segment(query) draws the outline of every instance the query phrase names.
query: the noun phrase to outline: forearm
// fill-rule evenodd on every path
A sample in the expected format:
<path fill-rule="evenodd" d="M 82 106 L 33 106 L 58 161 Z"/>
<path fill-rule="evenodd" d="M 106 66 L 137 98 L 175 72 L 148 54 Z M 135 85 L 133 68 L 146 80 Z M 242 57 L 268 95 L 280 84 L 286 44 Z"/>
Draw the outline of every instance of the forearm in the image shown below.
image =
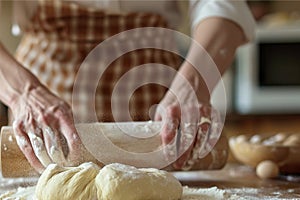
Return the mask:
<path fill-rule="evenodd" d="M 36 87 L 40 84 L 37 78 L 33 76 L 30 72 L 19 64 L 6 50 L 0 42 L 0 96 L 0 100 L 8 106 L 11 107 L 15 102 L 21 95 L 25 95 L 32 89 Z"/>
<path fill-rule="evenodd" d="M 172 147 L 180 157 L 172 165 L 175 169 L 206 168 L 208 166 L 202 165 L 206 158 L 210 160 L 210 156 L 200 159 L 214 147 L 221 133 L 220 127 L 216 128 L 218 126 L 217 112 L 210 105 L 210 94 L 220 79 L 222 75 L 230 65 L 233 60 L 237 47 L 246 42 L 244 33 L 240 27 L 233 22 L 222 18 L 208 18 L 200 23 L 196 28 L 193 39 L 196 41 L 191 44 L 189 52 L 184 62 L 172 83 L 171 87 L 161 102 L 156 115 L 156 119 L 164 119 L 166 123 L 164 123 L 161 133 L 163 144 L 169 144 L 176 135 L 179 127 L 181 131 L 180 146 L 176 145 Z M 222 155 L 226 161 L 226 151 L 223 151 L 225 147 L 222 145 Z M 202 117 L 210 119 L 215 126 L 210 126 L 211 122 L 203 120 Z M 193 140 L 189 142 L 187 138 L 191 138 L 191 132 L 195 136 Z"/>
<path fill-rule="evenodd" d="M 182 75 L 186 77 L 196 92 L 198 100 L 203 103 L 210 103 L 210 93 L 206 83 L 204 79 L 200 75 L 197 71 L 201 71 L 205 67 L 216 67 L 220 74 L 221 75 L 229 68 L 234 58 L 235 52 L 238 47 L 242 44 L 246 42 L 245 36 L 242 30 L 238 25 L 231 21 L 221 18 L 209 18 L 199 24 L 196 28 L 193 37 L 194 40 L 198 43 L 204 48 L 206 52 L 201 51 L 197 50 L 192 45 L 185 61 L 179 71 Z M 207 52 L 214 62 L 215 66 L 211 65 L 207 66 L 203 66 L 209 63 L 214 63 L 208 61 L 208 57 L 206 53 Z M 213 84 L 209 84 L 210 90 L 217 84 L 218 80 L 216 80 Z M 193 66 L 190 62 L 191 60 L 193 64 L 196 63 L 196 66 Z"/>

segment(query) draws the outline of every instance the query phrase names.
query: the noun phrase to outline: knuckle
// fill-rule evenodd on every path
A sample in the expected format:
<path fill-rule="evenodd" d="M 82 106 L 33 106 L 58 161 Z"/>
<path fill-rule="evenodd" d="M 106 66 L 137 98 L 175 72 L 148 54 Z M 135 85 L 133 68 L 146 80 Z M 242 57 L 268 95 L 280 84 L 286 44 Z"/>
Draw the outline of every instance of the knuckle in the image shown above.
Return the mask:
<path fill-rule="evenodd" d="M 16 136 L 16 140 L 18 145 L 20 148 L 24 153 L 25 154 L 27 154 L 28 151 L 32 150 L 31 147 L 30 143 L 29 142 L 26 138 L 26 137 L 20 134 L 17 134 Z"/>
<path fill-rule="evenodd" d="M 172 116 L 173 117 L 178 116 L 179 112 L 178 111 L 178 107 L 173 105 L 172 105 L 167 108 L 167 112 L 168 116 Z"/>
<path fill-rule="evenodd" d="M 162 139 L 165 143 L 169 143 L 170 142 L 174 139 L 175 135 L 174 132 L 163 132 L 161 135 Z"/>
<path fill-rule="evenodd" d="M 20 130 L 20 129 L 22 122 L 19 120 L 15 120 L 12 125 L 13 125 L 13 129 L 16 130 Z"/>
<path fill-rule="evenodd" d="M 70 110 L 70 106 L 67 102 L 63 101 L 60 101 L 59 103 L 59 107 L 64 110 Z"/>
<path fill-rule="evenodd" d="M 38 122 L 45 123 L 47 123 L 50 118 L 50 115 L 47 113 L 44 114 L 43 112 L 40 116 L 39 114 L 38 121 Z"/>

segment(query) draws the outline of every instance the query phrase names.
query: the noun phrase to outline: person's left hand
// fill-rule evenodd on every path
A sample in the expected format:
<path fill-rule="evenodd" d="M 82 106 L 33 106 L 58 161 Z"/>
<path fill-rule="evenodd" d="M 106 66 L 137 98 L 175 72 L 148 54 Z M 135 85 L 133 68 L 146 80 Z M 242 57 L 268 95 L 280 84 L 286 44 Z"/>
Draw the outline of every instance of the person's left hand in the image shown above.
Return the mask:
<path fill-rule="evenodd" d="M 206 156 L 213 148 L 220 136 L 221 132 L 218 126 L 220 120 L 218 112 L 208 103 L 203 103 L 198 100 L 196 91 L 200 91 L 193 87 L 183 79 L 177 76 L 170 89 L 160 103 L 156 111 L 155 116 L 155 121 L 163 121 L 163 126 L 161 132 L 162 143 L 165 148 L 165 155 L 168 161 L 172 162 L 172 167 L 178 170 L 187 170 L 193 167 L 194 164 L 200 159 Z"/>

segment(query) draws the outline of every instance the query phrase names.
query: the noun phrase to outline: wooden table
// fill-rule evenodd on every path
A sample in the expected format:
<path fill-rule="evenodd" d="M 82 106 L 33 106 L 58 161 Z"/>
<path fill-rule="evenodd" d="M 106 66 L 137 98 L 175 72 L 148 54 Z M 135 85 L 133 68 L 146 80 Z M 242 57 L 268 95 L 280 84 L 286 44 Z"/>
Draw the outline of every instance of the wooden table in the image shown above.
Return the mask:
<path fill-rule="evenodd" d="M 236 194 L 239 196 L 248 197 L 248 199 L 300 199 L 300 175 L 281 175 L 276 179 L 271 179 L 265 180 L 259 179 L 255 174 L 255 170 L 247 166 L 234 163 L 228 163 L 223 170 L 209 171 L 179 172 L 175 172 L 174 175 L 180 180 L 182 184 L 191 187 L 197 187 L 206 188 L 216 186 L 221 189 L 223 189 L 227 192 L 231 194 Z"/>
<path fill-rule="evenodd" d="M 210 188 L 215 186 L 229 194 L 237 196 L 239 200 L 242 199 L 258 200 L 263 199 L 300 199 L 300 176 L 281 176 L 277 179 L 263 180 L 257 178 L 252 168 L 242 165 L 234 163 L 228 163 L 223 170 L 209 171 L 200 171 L 178 172 L 174 172 L 174 174 L 181 182 L 185 186 L 200 188 Z M 36 184 L 37 178 L 15 179 L 4 179 L 0 178 L 0 193 L 20 187 L 24 187 Z"/>

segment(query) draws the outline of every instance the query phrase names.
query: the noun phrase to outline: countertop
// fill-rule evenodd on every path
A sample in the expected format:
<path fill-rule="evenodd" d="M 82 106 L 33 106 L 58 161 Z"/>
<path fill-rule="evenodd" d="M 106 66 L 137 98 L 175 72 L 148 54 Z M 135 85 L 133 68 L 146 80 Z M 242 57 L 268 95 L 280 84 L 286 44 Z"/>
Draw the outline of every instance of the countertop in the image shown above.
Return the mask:
<path fill-rule="evenodd" d="M 246 199 L 300 199 L 300 175 L 281 175 L 275 179 L 267 179 L 263 180 L 257 177 L 253 168 L 243 165 L 236 163 L 229 163 L 221 170 L 205 171 L 183 172 L 175 172 L 174 175 L 180 180 L 182 184 L 190 187 L 203 188 L 208 188 L 216 186 L 220 189 L 223 189 L 227 192 L 231 194 L 235 194 L 241 197 L 249 197 Z"/>
<path fill-rule="evenodd" d="M 254 170 L 247 166 L 235 163 L 228 163 L 222 170 L 202 171 L 174 172 L 173 173 L 180 181 L 183 186 L 188 186 L 190 188 L 212 189 L 216 188 L 221 191 L 227 193 L 227 196 L 235 196 L 235 198 L 229 198 L 232 199 L 248 199 L 252 200 L 259 199 L 300 199 L 300 176 L 293 175 L 286 176 L 282 175 L 276 179 L 260 180 L 255 174 Z M 7 179 L 0 178 L 0 194 L 6 191 L 35 184 L 38 178 L 29 178 Z M 191 200 L 200 199 L 196 196 L 191 198 L 182 198 Z M 209 196 L 203 199 L 215 199 L 208 195 Z M 228 199 L 224 197 L 216 199 Z"/>

